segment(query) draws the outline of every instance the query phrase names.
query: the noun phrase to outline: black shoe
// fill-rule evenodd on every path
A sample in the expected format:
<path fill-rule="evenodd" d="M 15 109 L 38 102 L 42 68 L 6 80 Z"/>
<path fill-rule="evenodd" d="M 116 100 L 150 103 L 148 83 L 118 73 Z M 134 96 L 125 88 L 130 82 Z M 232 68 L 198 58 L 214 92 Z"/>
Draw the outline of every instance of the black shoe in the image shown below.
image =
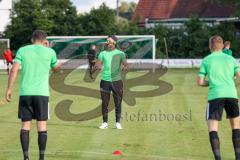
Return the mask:
<path fill-rule="evenodd" d="M 39 160 L 44 160 L 44 154 L 40 154 L 39 156 Z"/>
<path fill-rule="evenodd" d="M 24 157 L 24 160 L 29 160 L 29 157 Z"/>

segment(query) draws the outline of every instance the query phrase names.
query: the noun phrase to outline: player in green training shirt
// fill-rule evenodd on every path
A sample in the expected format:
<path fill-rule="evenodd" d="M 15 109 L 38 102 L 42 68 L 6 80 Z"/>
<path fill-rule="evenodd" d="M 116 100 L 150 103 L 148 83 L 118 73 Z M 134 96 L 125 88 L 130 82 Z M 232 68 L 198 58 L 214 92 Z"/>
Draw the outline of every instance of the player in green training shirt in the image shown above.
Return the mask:
<path fill-rule="evenodd" d="M 231 45 L 230 41 L 226 41 L 225 43 L 224 41 L 224 46 L 223 53 L 227 54 L 228 55 L 232 56 L 232 50 L 230 49 Z"/>
<path fill-rule="evenodd" d="M 49 77 L 51 69 L 56 70 L 58 69 L 57 62 L 56 54 L 54 50 L 45 46 L 48 44 L 46 39 L 47 35 L 44 31 L 36 30 L 32 36 L 32 45 L 28 45 L 19 49 L 15 58 L 14 62 L 9 78 L 8 87 L 6 93 L 6 100 L 11 102 L 11 94 L 14 82 L 16 78 L 18 71 L 21 65 L 21 81 L 20 90 L 19 107 L 18 116 L 22 122 L 22 127 L 20 133 L 20 137 L 24 158 L 24 160 L 29 160 L 28 149 L 29 151 L 29 131 L 30 133 L 32 118 L 37 120 L 39 155 L 39 160 L 44 160 L 44 154 L 46 146 L 47 138 L 47 129 L 46 122 L 49 118 Z"/>
<path fill-rule="evenodd" d="M 123 84 L 121 78 L 121 67 L 123 64 L 125 71 L 128 67 L 128 63 L 127 65 L 125 53 L 117 49 L 116 48 L 117 38 L 114 36 L 108 36 L 106 46 L 107 44 L 107 50 L 101 52 L 98 57 L 98 61 L 96 63 L 96 67 L 100 69 L 103 64 L 103 68 L 101 78 L 100 88 L 101 92 L 102 104 L 102 110 L 103 122 L 101 126 L 98 128 L 103 129 L 107 129 L 108 127 L 108 106 L 110 98 L 110 94 L 112 90 L 113 96 L 115 105 L 116 121 L 116 128 L 118 129 L 122 129 L 122 127 L 120 123 L 121 113 L 121 105 L 123 93 Z"/>
<path fill-rule="evenodd" d="M 223 109 L 225 109 L 227 116 L 230 120 L 231 125 L 232 129 L 232 140 L 235 152 L 236 160 L 240 160 L 240 130 L 239 111 L 237 90 L 236 89 L 234 80 L 234 76 L 240 77 L 240 71 L 238 63 L 233 57 L 223 53 L 222 51 L 223 45 L 223 39 L 219 36 L 214 36 L 210 38 L 209 47 L 212 53 L 208 56 L 203 59 L 198 75 L 197 83 L 201 86 L 209 86 L 208 103 L 206 114 L 206 118 L 208 126 L 209 134 L 210 141 L 215 160 L 221 160 L 220 148 L 220 144 L 218 136 L 218 121 L 220 121 L 223 113 Z M 209 81 L 205 79 L 207 77 Z"/>

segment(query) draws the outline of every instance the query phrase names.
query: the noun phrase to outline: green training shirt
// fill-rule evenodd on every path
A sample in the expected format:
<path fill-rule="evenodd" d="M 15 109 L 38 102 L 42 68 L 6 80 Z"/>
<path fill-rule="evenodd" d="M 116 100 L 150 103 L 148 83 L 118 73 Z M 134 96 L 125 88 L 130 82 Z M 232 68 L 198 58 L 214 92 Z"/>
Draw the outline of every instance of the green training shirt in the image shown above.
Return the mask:
<path fill-rule="evenodd" d="M 220 51 L 221 52 L 214 52 L 209 55 L 203 59 L 198 75 L 200 77 L 204 78 L 207 76 L 209 80 L 209 89 L 208 100 L 212 100 L 218 98 L 238 98 L 234 80 L 234 76 L 237 71 L 239 70 L 239 66 L 237 61 L 231 56 L 229 56 Z"/>
<path fill-rule="evenodd" d="M 126 61 L 126 58 L 125 53 L 117 49 L 116 49 L 112 51 L 102 51 L 98 56 L 98 60 L 100 60 L 103 64 L 103 69 L 101 79 L 105 81 L 111 81 L 109 82 L 121 80 L 121 66 L 122 62 Z"/>
<path fill-rule="evenodd" d="M 227 54 L 228 55 L 232 56 L 232 51 L 229 49 L 223 49 L 223 53 Z"/>
<path fill-rule="evenodd" d="M 19 63 L 21 66 L 21 81 L 20 92 L 20 96 L 25 96 L 29 95 L 36 96 L 34 95 L 41 96 L 49 96 L 49 77 L 51 68 L 55 67 L 57 64 L 57 59 L 55 51 L 53 49 L 45 47 L 41 45 L 27 45 L 29 46 L 22 47 L 19 49 L 14 60 L 14 62 Z"/>

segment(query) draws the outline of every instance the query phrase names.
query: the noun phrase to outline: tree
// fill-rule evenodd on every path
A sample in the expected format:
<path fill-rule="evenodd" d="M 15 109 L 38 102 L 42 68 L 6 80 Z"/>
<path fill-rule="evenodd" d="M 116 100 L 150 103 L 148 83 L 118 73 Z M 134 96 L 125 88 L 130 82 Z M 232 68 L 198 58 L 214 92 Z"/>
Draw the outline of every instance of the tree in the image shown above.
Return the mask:
<path fill-rule="evenodd" d="M 221 23 L 221 25 L 215 26 L 209 29 L 212 29 L 210 30 L 213 35 L 221 35 L 219 36 L 223 37 L 224 41 L 230 41 L 231 43 L 231 48 L 233 51 L 233 56 L 235 57 L 239 57 L 239 53 L 238 55 L 239 49 L 239 39 L 236 38 L 236 34 L 237 30 L 234 24 L 235 23 L 229 22 L 223 22 L 225 23 Z"/>
<path fill-rule="evenodd" d="M 11 14 L 11 24 L 7 26 L 5 33 L 6 37 L 11 39 L 11 48 L 16 49 L 25 44 L 30 43 L 31 33 L 37 29 L 41 29 L 47 31 L 51 35 L 74 35 L 82 31 L 80 26 L 77 22 L 77 14 L 76 9 L 69 0 L 54 0 L 56 1 L 48 0 L 42 0 L 41 2 L 38 0 L 21 0 L 15 4 L 14 10 Z"/>
<path fill-rule="evenodd" d="M 42 4 L 41 8 L 43 8 L 42 11 L 43 14 L 47 15 L 47 17 L 50 21 L 54 22 L 54 24 L 51 29 L 49 33 L 53 35 L 69 35 L 67 36 L 81 34 L 83 31 L 81 26 L 78 22 L 78 17 L 76 8 L 72 3 L 70 0 L 42 0 Z"/>
<path fill-rule="evenodd" d="M 119 8 L 119 13 L 120 17 L 127 18 L 125 19 L 131 20 L 132 16 L 133 15 L 135 10 L 137 6 L 137 4 L 133 2 L 127 3 L 129 2 L 124 1 L 122 2 L 121 3 L 121 4 Z"/>
<path fill-rule="evenodd" d="M 7 26 L 7 28 L 5 32 L 6 37 L 10 38 L 11 40 L 11 48 L 16 49 L 22 45 L 30 42 L 31 32 L 38 27 L 36 25 L 36 20 L 39 15 L 41 14 L 39 2 L 35 0 L 21 0 L 21 1 L 15 4 L 15 8 L 11 15 L 11 24 Z"/>
<path fill-rule="evenodd" d="M 149 29 L 151 30 L 147 33 L 154 34 L 158 40 L 157 47 L 156 52 L 157 50 L 157 58 L 161 58 L 166 57 L 166 51 L 164 39 L 165 37 L 166 41 L 168 50 L 168 54 L 169 58 L 202 58 L 209 53 L 208 46 L 208 40 L 210 36 L 210 32 L 208 27 L 196 17 L 192 17 L 191 20 L 185 23 L 183 28 L 177 29 L 175 29 L 167 28 L 161 25 L 157 25 L 155 28 Z"/>
<path fill-rule="evenodd" d="M 167 57 L 166 48 L 164 40 L 168 38 L 169 37 L 170 29 L 167 28 L 160 24 L 159 24 L 154 27 L 147 30 L 146 34 L 155 35 L 156 38 L 158 42 L 156 44 L 156 58 L 164 58 L 162 57 L 166 58 Z"/>
<path fill-rule="evenodd" d="M 122 1 L 119 8 L 119 12 L 124 13 L 129 11 L 130 6 L 128 2 L 123 1 L 123 3 Z"/>
<path fill-rule="evenodd" d="M 144 33 L 145 29 L 139 27 L 137 19 L 136 21 L 131 21 L 129 22 L 129 26 L 127 30 L 127 33 L 125 34 L 132 35 L 136 35 L 147 34 L 145 31 Z"/>
<path fill-rule="evenodd" d="M 105 3 L 104 3 L 97 9 L 94 8 L 90 11 L 91 12 L 84 15 L 81 15 L 80 19 L 79 17 L 79 23 L 81 23 L 84 31 L 83 35 L 103 35 L 116 34 L 118 30 L 117 24 L 116 21 L 116 16 L 114 10 L 111 9 L 107 7 Z"/>
<path fill-rule="evenodd" d="M 187 21 L 185 24 L 185 30 L 183 36 L 182 45 L 182 49 L 183 57 L 194 58 L 202 58 L 209 53 L 208 44 L 208 40 L 210 36 L 209 27 L 197 17 L 192 17 L 191 20 Z"/>

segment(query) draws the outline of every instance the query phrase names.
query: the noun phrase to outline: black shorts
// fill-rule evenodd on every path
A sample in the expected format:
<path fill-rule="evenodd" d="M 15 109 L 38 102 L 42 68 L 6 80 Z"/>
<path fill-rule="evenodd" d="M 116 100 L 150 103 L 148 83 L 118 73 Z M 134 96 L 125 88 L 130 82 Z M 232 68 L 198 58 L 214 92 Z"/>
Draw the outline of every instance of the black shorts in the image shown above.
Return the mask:
<path fill-rule="evenodd" d="M 225 109 L 227 118 L 235 118 L 239 116 L 239 110 L 238 99 L 232 98 L 219 98 L 212 100 L 208 101 L 208 104 L 206 114 L 206 120 L 216 120 L 220 121 L 222 119 L 223 109 L 223 108 Z"/>
<path fill-rule="evenodd" d="M 20 96 L 19 100 L 19 104 L 18 117 L 20 119 L 24 122 L 25 121 L 32 121 L 30 120 L 35 119 L 38 121 L 45 121 L 49 119 L 49 97 L 47 96 Z"/>
<path fill-rule="evenodd" d="M 122 95 L 123 93 L 123 84 L 122 80 L 114 81 L 113 82 L 101 80 L 100 85 L 100 91 L 105 93 L 109 93 L 110 95 L 111 91 L 112 91 L 115 96 L 115 94 L 118 95 Z"/>

